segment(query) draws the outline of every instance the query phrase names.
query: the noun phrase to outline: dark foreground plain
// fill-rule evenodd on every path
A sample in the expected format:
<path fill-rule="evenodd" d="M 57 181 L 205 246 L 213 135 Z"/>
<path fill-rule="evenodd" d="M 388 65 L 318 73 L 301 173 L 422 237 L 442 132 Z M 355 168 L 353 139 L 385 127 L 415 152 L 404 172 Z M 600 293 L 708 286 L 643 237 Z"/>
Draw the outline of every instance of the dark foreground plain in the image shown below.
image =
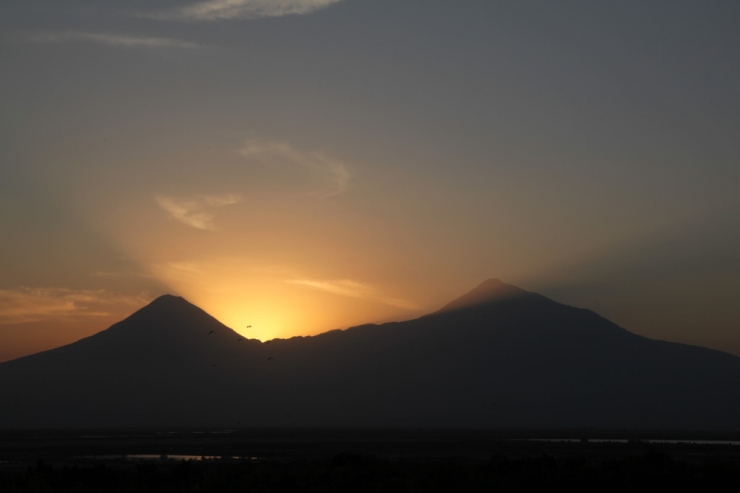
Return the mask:
<path fill-rule="evenodd" d="M 605 491 L 654 491 L 658 488 L 735 489 L 740 485 L 740 436 L 695 433 L 643 432 L 538 431 L 353 429 L 335 430 L 262 429 L 258 430 L 126 430 L 6 432 L 0 435 L 0 492 L 125 492 L 334 491 L 559 491 L 579 486 Z"/>

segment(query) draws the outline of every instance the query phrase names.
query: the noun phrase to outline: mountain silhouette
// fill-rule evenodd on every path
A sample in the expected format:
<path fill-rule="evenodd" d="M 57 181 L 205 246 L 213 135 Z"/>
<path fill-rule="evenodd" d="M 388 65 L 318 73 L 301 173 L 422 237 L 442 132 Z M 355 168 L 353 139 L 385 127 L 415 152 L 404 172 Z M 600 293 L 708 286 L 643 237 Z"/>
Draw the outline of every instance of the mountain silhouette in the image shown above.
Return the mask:
<path fill-rule="evenodd" d="M 509 298 L 531 294 L 514 286 L 506 284 L 498 279 L 490 279 L 485 281 L 469 292 L 462 296 L 452 301 L 435 313 L 440 313 L 454 311 L 492 303 Z"/>
<path fill-rule="evenodd" d="M 0 364 L 0 428 L 235 426 L 287 426 L 546 428 L 654 429 L 740 431 L 740 358 L 719 351 L 650 339 L 630 333 L 589 310 L 570 307 L 496 280 L 489 280 L 434 313 L 411 321 L 362 326 L 305 337 L 272 340 L 269 345 L 253 339 L 238 342 L 239 335 L 181 297 L 164 296 L 108 329 L 70 345 Z"/>

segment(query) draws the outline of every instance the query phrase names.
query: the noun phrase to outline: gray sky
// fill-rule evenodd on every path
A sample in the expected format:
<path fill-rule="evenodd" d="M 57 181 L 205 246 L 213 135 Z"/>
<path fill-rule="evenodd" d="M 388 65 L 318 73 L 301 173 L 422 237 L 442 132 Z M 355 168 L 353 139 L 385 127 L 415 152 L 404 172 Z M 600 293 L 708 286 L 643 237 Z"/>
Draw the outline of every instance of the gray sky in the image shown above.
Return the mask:
<path fill-rule="evenodd" d="M 0 3 L 0 360 L 65 343 L 104 328 L 165 291 L 182 295 L 245 335 L 262 339 L 312 333 L 372 321 L 408 318 L 430 311 L 493 276 L 566 303 L 592 309 L 632 331 L 651 337 L 710 346 L 740 354 L 740 95 L 740 6 L 737 2 L 633 1 L 607 2 L 385 0 L 29 1 Z"/>

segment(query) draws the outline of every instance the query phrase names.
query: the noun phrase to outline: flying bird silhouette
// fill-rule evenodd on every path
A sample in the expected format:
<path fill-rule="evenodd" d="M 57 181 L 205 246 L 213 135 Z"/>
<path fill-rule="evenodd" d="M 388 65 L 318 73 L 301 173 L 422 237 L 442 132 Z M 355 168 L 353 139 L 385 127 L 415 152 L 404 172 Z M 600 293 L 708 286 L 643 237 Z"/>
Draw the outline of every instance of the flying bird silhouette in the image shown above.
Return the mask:
<path fill-rule="evenodd" d="M 243 341 L 243 338 L 240 338 L 236 341 L 239 342 Z"/>
<path fill-rule="evenodd" d="M 247 328 L 251 328 L 253 326 L 249 325 L 248 324 Z"/>
<path fill-rule="evenodd" d="M 208 333 L 209 336 L 216 331 L 212 330 Z"/>

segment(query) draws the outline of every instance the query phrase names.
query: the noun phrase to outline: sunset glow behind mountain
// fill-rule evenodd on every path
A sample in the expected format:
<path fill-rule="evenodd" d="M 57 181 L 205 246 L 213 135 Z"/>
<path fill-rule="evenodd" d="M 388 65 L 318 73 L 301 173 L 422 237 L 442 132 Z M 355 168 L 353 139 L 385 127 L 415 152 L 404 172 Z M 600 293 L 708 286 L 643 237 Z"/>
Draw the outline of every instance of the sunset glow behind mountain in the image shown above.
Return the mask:
<path fill-rule="evenodd" d="M 588 308 L 639 335 L 711 347 L 740 355 L 740 149 L 737 138 L 740 115 L 740 6 L 734 1 L 516 2 L 427 0 L 143 1 L 44 0 L 37 2 L 3 2 L 0 11 L 0 362 L 66 344 L 102 330 L 166 292 L 183 296 L 244 336 L 263 340 L 313 334 L 365 323 L 408 320 L 433 311 L 486 278 L 496 278 L 574 306 Z"/>

